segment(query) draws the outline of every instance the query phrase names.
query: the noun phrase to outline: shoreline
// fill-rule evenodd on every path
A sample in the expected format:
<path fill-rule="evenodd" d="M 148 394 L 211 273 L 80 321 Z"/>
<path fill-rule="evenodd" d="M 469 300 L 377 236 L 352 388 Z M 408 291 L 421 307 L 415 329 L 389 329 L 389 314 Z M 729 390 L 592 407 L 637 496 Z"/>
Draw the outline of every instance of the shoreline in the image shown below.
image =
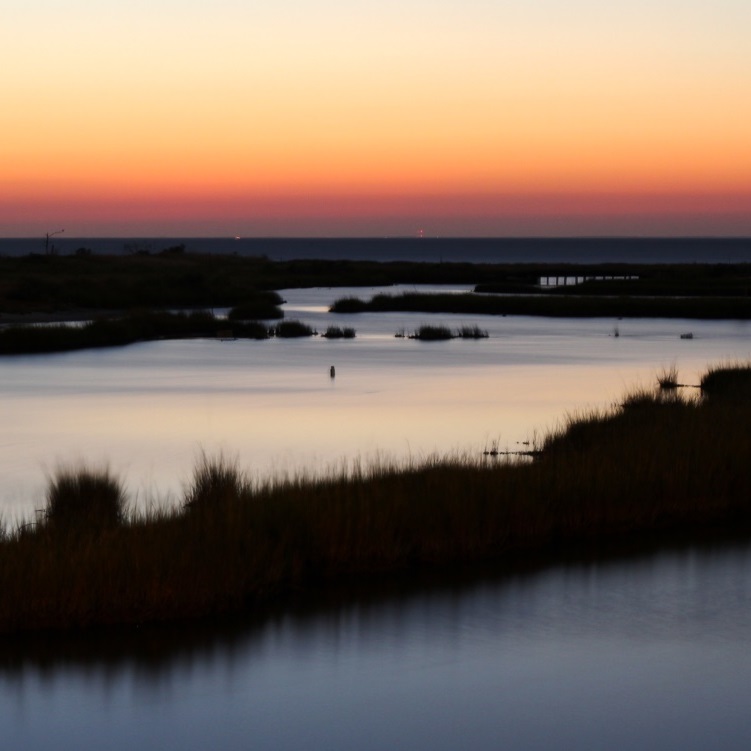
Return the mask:
<path fill-rule="evenodd" d="M 751 365 L 710 369 L 702 380 L 703 398 L 679 398 L 677 388 L 633 392 L 609 412 L 582 416 L 544 438 L 534 461 L 488 460 L 464 456 L 392 463 L 319 478 L 253 480 L 232 461 L 204 457 L 186 490 L 181 508 L 139 517 L 124 513 L 121 482 L 105 473 L 80 469 L 52 479 L 47 509 L 34 525 L 6 532 L 0 542 L 0 633 L 62 631 L 192 620 L 259 611 L 303 595 L 351 587 L 353 592 L 385 577 L 395 579 L 484 565 L 513 567 L 534 560 L 556 560 L 613 548 L 639 547 L 646 541 L 699 538 L 724 531 L 751 531 L 751 437 L 745 427 L 751 416 Z"/>
<path fill-rule="evenodd" d="M 116 318 L 125 315 L 125 311 L 98 309 L 87 310 L 79 309 L 80 310 L 45 312 L 41 311 L 35 311 L 24 313 L 18 313 L 0 312 L 0 327 L 21 326 L 40 324 L 54 324 L 81 323 L 102 318 Z"/>

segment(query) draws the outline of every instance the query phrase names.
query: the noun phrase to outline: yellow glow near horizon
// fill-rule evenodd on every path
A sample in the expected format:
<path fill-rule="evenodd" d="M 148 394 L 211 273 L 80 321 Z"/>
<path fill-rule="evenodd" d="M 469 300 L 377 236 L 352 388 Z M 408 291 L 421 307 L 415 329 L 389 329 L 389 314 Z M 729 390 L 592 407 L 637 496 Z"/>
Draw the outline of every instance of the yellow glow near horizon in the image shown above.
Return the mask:
<path fill-rule="evenodd" d="M 545 0 L 535 9 L 502 7 L 480 0 L 461 5 L 453 1 L 364 4 L 356 9 L 333 0 L 315 7 L 302 0 L 258 10 L 225 0 L 211 7 L 196 3 L 183 7 L 165 0 L 152 6 L 102 3 L 95 9 L 50 0 L 34 0 L 14 13 L 0 34 L 5 56 L 15 64 L 0 75 L 5 106 L 0 114 L 0 234 L 33 233 L 56 206 L 63 212 L 75 204 L 79 222 L 121 209 L 128 220 L 158 230 L 160 213 L 173 224 L 180 215 L 170 208 L 189 200 L 192 209 L 184 218 L 187 235 L 197 214 L 208 223 L 247 204 L 272 195 L 280 206 L 277 232 L 304 233 L 306 204 L 350 197 L 374 218 L 383 211 L 384 231 L 405 197 L 435 199 L 433 212 L 444 212 L 447 198 L 464 195 L 465 216 L 488 211 L 488 196 L 537 196 L 541 218 L 557 210 L 555 196 L 590 196 L 580 215 L 598 215 L 597 195 L 660 196 L 679 211 L 693 212 L 696 204 L 680 197 L 710 196 L 706 209 L 718 215 L 722 195 L 734 206 L 727 232 L 751 231 L 751 142 L 746 133 L 751 117 L 751 55 L 742 30 L 749 28 L 751 9 L 735 0 L 721 0 L 711 14 L 698 2 L 632 5 L 608 10 L 586 0 Z M 486 196 L 474 208 L 469 196 Z"/>

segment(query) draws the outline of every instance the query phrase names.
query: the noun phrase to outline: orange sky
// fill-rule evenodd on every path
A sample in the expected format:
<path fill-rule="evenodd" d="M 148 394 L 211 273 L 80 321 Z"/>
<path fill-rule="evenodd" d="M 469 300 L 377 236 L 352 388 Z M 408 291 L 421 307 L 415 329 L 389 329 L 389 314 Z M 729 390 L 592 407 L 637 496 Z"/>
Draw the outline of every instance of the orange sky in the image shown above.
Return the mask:
<path fill-rule="evenodd" d="M 751 49 L 745 34 L 751 26 L 751 3 L 719 0 L 709 9 L 697 0 L 630 3 L 628 8 L 607 9 L 589 0 L 543 0 L 532 9 L 507 7 L 485 0 L 347 4 L 336 0 L 315 4 L 298 0 L 256 10 L 232 0 L 186 6 L 170 0 L 117 4 L 104 0 L 93 9 L 78 0 L 30 0 L 12 11 L 0 32 L 5 57 L 15 63 L 0 71 L 0 235 L 39 235 L 59 225 L 72 235 L 200 235 L 411 234 L 423 225 L 434 234 L 751 234 Z"/>

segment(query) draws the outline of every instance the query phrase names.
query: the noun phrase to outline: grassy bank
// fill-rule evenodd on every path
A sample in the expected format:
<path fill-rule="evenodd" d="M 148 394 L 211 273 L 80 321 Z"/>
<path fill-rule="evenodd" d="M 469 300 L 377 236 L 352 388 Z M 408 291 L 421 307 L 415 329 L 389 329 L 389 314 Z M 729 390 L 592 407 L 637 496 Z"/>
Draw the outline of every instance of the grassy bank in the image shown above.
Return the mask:
<path fill-rule="evenodd" d="M 349 469 L 318 478 L 292 477 L 258 482 L 226 459 L 203 459 L 186 489 L 183 505 L 173 511 L 141 516 L 128 512 L 120 480 L 104 470 L 80 469 L 60 472 L 51 482 L 46 507 L 37 522 L 5 533 L 0 543 L 0 632 L 11 632 L 182 619 L 230 612 L 261 605 L 278 596 L 344 581 L 366 583 L 369 576 L 571 550 L 581 546 L 605 547 L 625 537 L 690 530 L 700 533 L 710 527 L 751 525 L 751 435 L 746 427 L 751 416 L 751 367 L 712 369 L 703 379 L 703 397 L 680 398 L 680 388 L 632 394 L 608 411 L 572 418 L 542 441 L 534 462 L 457 456 Z"/>
<path fill-rule="evenodd" d="M 119 345 L 164 338 L 208 337 L 261 339 L 271 336 L 309 336 L 316 333 L 298 322 L 271 327 L 259 322 L 283 318 L 280 295 L 272 290 L 289 287 L 412 284 L 474 284 L 476 289 L 514 294 L 426 294 L 378 295 L 369 300 L 342 297 L 330 309 L 335 313 L 395 311 L 481 315 L 528 315 L 574 317 L 668 317 L 707 319 L 751 319 L 751 264 L 630 265 L 626 264 L 493 264 L 299 260 L 276 263 L 268 258 L 193 254 L 180 245 L 155 254 L 141 252 L 115 257 L 88 254 L 0 258 L 0 325 L 0 354 L 40 353 Z M 180 316 L 161 311 L 178 308 L 207 309 L 230 307 L 227 325 L 204 313 Z M 538 283 L 542 277 L 588 278 L 585 284 L 542 288 Z M 24 321 L 92 321 L 80 327 L 29 327 Z M 328 338 L 351 338 L 354 329 L 330 326 L 324 335 Z M 464 338 L 482 338 L 480 329 L 456 334 Z M 450 338 L 427 330 L 425 337 L 415 331 L 415 338 Z M 122 313 L 137 310 L 154 313 Z"/>
<path fill-rule="evenodd" d="M 208 312 L 174 313 L 146 311 L 139 313 L 132 313 L 121 317 L 97 319 L 79 326 L 60 324 L 55 325 L 11 326 L 0 330 L 0 355 L 47 353 L 126 345 L 143 341 L 205 337 L 214 338 L 239 338 L 262 339 L 268 338 L 274 334 L 274 329 L 260 322 L 250 321 L 229 323 Z"/>
<path fill-rule="evenodd" d="M 67 324 L 15 326 L 0 329 L 0 355 L 31 354 L 50 353 L 126 345 L 138 342 L 168 339 L 206 338 L 231 339 L 267 339 L 274 336 L 284 338 L 313 336 L 316 332 L 305 324 L 295 320 L 283 321 L 271 326 L 259 321 L 235 320 L 222 320 L 208 312 L 174 313 L 146 311 L 141 313 L 133 313 L 120 317 L 98 319 L 79 326 Z"/>
<path fill-rule="evenodd" d="M 330 308 L 331 313 L 398 312 L 444 313 L 479 315 L 517 315 L 563 317 L 640 317 L 706 319 L 751 319 L 751 298 L 733 297 L 698 297 L 694 298 L 606 296 L 568 294 L 564 295 L 546 294 L 502 296 L 472 293 L 458 294 L 436 293 L 404 293 L 399 295 L 377 294 L 369 300 L 352 297 L 339 298 Z"/>

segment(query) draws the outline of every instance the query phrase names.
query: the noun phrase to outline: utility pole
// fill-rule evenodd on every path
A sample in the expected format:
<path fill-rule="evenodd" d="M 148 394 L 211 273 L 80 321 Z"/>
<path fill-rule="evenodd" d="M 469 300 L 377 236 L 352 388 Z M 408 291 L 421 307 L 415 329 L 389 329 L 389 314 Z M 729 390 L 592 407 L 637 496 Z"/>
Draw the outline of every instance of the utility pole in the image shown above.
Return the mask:
<path fill-rule="evenodd" d="M 46 233 L 45 240 L 45 255 L 49 255 L 49 244 L 50 238 L 54 236 L 64 232 L 64 229 L 59 229 L 61 230 Z"/>

